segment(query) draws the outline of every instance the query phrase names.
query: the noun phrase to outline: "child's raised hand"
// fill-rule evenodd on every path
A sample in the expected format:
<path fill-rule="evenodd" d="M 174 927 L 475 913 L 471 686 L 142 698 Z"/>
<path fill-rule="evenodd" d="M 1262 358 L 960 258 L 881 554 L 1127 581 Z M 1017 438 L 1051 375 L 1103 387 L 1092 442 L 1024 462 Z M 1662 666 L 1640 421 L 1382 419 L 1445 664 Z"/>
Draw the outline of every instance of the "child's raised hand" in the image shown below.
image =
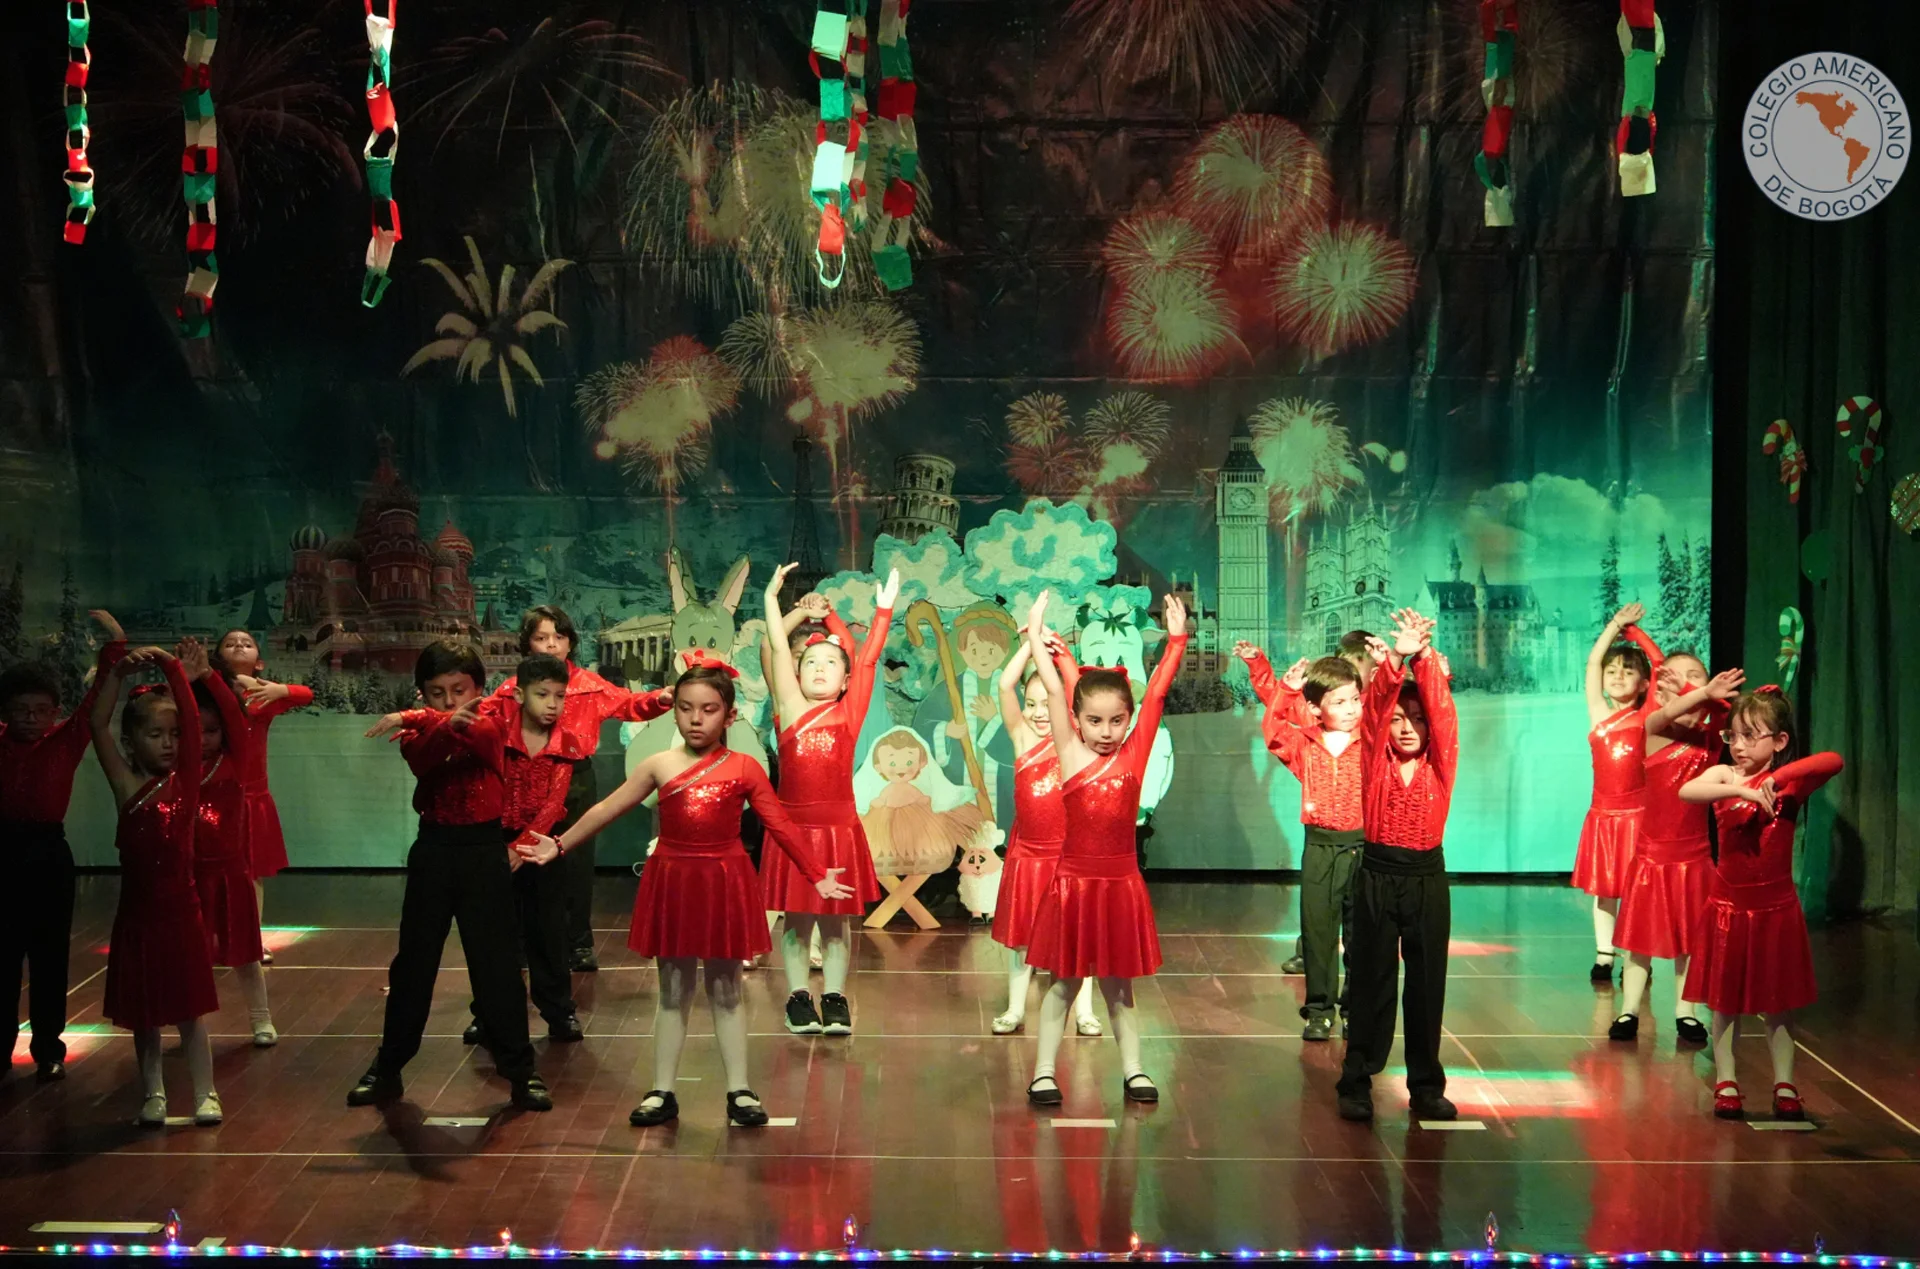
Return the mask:
<path fill-rule="evenodd" d="M 1044 616 L 1050 597 L 1050 590 L 1043 590 L 1032 604 L 1026 628 L 1030 630 L 1040 630 L 1044 633 L 1046 629 L 1044 621 Z"/>
<path fill-rule="evenodd" d="M 1636 602 L 1622 606 L 1614 615 L 1610 624 L 1616 629 L 1638 624 L 1644 619 L 1645 609 L 1643 604 Z"/>
<path fill-rule="evenodd" d="M 1419 614 L 1410 609 L 1403 609 L 1393 615 L 1394 627 L 1393 651 L 1403 658 L 1410 657 L 1418 653 L 1422 648 L 1426 633 L 1422 626 Z"/>
<path fill-rule="evenodd" d="M 788 575 L 798 568 L 798 561 L 785 564 L 775 569 L 765 589 L 765 596 L 771 600 L 776 600 Z"/>
<path fill-rule="evenodd" d="M 823 619 L 831 609 L 829 601 L 823 596 L 815 592 L 809 592 L 798 600 L 796 606 L 809 614 L 811 618 L 818 620 Z"/>
<path fill-rule="evenodd" d="M 89 610 L 89 617 L 107 633 L 109 641 L 114 642 L 124 641 L 125 633 L 119 622 L 106 609 Z"/>
<path fill-rule="evenodd" d="M 137 666 L 153 665 L 174 659 L 174 655 L 163 648 L 156 646 L 146 646 L 130 651 L 116 667 L 117 671 L 123 673 Z"/>
<path fill-rule="evenodd" d="M 378 738 L 392 734 L 394 739 L 398 739 L 398 733 L 405 723 L 404 713 L 392 712 L 381 717 L 363 733 L 366 738 Z"/>
<path fill-rule="evenodd" d="M 890 569 L 887 580 L 876 587 L 875 604 L 877 609 L 892 609 L 898 596 L 900 581 L 898 568 Z"/>
<path fill-rule="evenodd" d="M 182 640 L 176 645 L 175 656 L 182 666 L 182 671 L 191 682 L 205 678 L 212 673 L 210 658 L 205 646 L 196 638 L 189 637 Z"/>
<path fill-rule="evenodd" d="M 846 870 L 842 868 L 831 868 L 826 870 L 826 877 L 813 884 L 816 891 L 823 899 L 834 900 L 841 900 L 853 897 L 853 891 L 846 885 L 838 880 L 839 874 Z"/>
<path fill-rule="evenodd" d="M 1368 635 L 1366 639 L 1366 648 L 1369 655 L 1376 665 L 1386 665 L 1389 659 L 1390 649 L 1385 641 L 1376 636 Z"/>
<path fill-rule="evenodd" d="M 1067 647 L 1063 637 L 1048 628 L 1042 633 L 1043 644 L 1047 652 L 1056 660 L 1067 653 Z"/>
<path fill-rule="evenodd" d="M 1176 595 L 1168 593 L 1164 601 L 1164 615 L 1167 634 L 1171 637 L 1185 634 L 1187 630 L 1187 610 L 1185 605 Z"/>
<path fill-rule="evenodd" d="M 1297 692 L 1303 690 L 1311 662 L 1308 658 L 1303 657 L 1290 666 L 1282 678 L 1282 684 L 1292 691 Z"/>
<path fill-rule="evenodd" d="M 1727 670 L 1713 676 L 1704 689 L 1710 699 L 1717 701 L 1731 700 L 1738 696 L 1745 677 L 1742 669 L 1736 668 Z"/>
<path fill-rule="evenodd" d="M 1256 645 L 1246 640 L 1238 640 L 1232 648 L 1232 654 L 1243 661 L 1250 664 L 1264 654 L 1262 650 Z"/>
<path fill-rule="evenodd" d="M 282 699 L 291 694 L 288 685 L 248 675 L 235 675 L 235 682 L 241 689 L 245 703 L 251 707 L 258 706 Z"/>
<path fill-rule="evenodd" d="M 473 724 L 477 719 L 485 698 L 480 696 L 475 696 L 464 702 L 449 715 L 447 724 L 457 730 L 464 730 Z"/>

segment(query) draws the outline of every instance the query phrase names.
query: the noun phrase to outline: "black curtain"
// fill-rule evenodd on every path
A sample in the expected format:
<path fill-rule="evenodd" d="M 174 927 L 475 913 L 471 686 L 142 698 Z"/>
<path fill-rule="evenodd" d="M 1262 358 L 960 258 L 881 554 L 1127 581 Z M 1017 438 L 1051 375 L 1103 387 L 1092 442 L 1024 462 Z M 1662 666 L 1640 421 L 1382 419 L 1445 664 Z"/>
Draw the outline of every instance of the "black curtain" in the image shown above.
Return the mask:
<path fill-rule="evenodd" d="M 1750 685 L 1778 681 L 1781 611 L 1791 605 L 1805 616 L 1805 637 L 1795 696 L 1806 749 L 1840 751 L 1849 767 L 1809 811 L 1803 848 L 1801 892 L 1813 919 L 1915 907 L 1920 873 L 1920 541 L 1896 528 L 1889 513 L 1893 483 L 1920 468 L 1920 174 L 1909 174 L 1876 210 L 1841 223 L 1812 223 L 1768 202 L 1748 174 L 1744 152 L 1747 98 L 1773 68 L 1798 55 L 1828 51 L 1866 58 L 1920 105 L 1920 28 L 1909 5 L 1854 2 L 1811 6 L 1759 0 L 1729 14 L 1724 35 L 1717 154 L 1719 180 L 1714 477 L 1716 574 L 1732 583 L 1716 588 L 1715 664 L 1745 666 Z M 1863 393 L 1885 409 L 1885 461 L 1861 491 L 1834 417 L 1841 401 Z M 1790 504 L 1777 457 L 1762 453 L 1763 433 L 1778 418 L 1789 420 L 1810 461 L 1798 502 Z M 1830 564 L 1803 569 L 1803 556 L 1825 553 Z"/>

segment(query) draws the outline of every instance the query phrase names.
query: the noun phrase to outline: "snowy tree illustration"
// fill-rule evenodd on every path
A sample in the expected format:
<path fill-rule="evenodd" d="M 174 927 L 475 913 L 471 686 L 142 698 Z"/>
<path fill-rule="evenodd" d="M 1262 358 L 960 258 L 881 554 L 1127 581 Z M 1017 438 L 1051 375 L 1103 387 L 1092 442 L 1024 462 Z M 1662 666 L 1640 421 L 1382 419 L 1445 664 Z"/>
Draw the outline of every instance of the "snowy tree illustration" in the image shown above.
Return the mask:
<path fill-rule="evenodd" d="M 1597 599 L 1599 614 L 1598 621 L 1605 622 L 1622 606 L 1622 593 L 1619 567 L 1621 554 L 1618 534 L 1610 536 L 1601 560 L 1601 569 Z"/>

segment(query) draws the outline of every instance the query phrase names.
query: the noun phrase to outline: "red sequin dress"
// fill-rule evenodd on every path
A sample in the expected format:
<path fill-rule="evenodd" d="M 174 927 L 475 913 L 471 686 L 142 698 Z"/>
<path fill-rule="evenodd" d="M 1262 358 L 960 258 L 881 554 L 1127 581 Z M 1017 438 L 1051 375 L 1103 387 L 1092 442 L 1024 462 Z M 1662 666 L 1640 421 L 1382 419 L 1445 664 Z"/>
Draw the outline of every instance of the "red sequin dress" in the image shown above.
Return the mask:
<path fill-rule="evenodd" d="M 189 1022 L 219 1009 L 208 939 L 200 917 L 193 872 L 193 840 L 200 799 L 201 747 L 197 705 L 177 662 L 169 659 L 161 663 L 178 710 L 180 734 L 174 771 L 143 786 L 120 811 L 115 842 L 121 865 L 120 895 L 112 930 L 102 1012 L 114 1025 L 130 1030 L 146 1030 Z"/>
<path fill-rule="evenodd" d="M 789 818 L 760 765 L 750 757 L 722 748 L 662 785 L 658 798 L 659 841 L 644 869 L 634 905 L 628 947 L 645 957 L 748 958 L 770 950 L 764 903 L 740 835 L 743 806 L 750 804 L 766 829 L 767 838 L 810 885 L 824 876 L 821 866 L 800 842 L 804 831 Z"/>
<path fill-rule="evenodd" d="M 1594 777 L 1592 800 L 1578 841 L 1571 885 L 1599 898 L 1618 899 L 1623 895 L 1630 876 L 1645 798 L 1646 722 L 1660 708 L 1651 684 L 1662 663 L 1661 651 L 1638 627 L 1628 626 L 1624 632 L 1647 655 L 1652 671 L 1643 703 L 1618 710 L 1589 731 Z"/>
<path fill-rule="evenodd" d="M 1161 718 L 1165 695 L 1182 662 L 1187 636 L 1171 636 L 1150 679 L 1131 733 L 1114 753 L 1098 758 L 1063 782 L 1066 836 L 1054 877 L 1035 915 L 1027 957 L 1030 964 L 1061 977 L 1137 978 L 1154 974 L 1162 960 L 1149 894 L 1138 868 L 1135 828 L 1143 774 Z"/>
<path fill-rule="evenodd" d="M 846 690 L 838 700 L 814 704 L 779 734 L 780 800 L 791 817 L 808 854 L 825 869 L 841 869 L 838 879 L 854 891 L 852 899 L 823 900 L 785 851 L 763 851 L 760 865 L 764 909 L 830 915 L 858 915 L 881 896 L 869 846 L 860 822 L 852 788 L 855 744 L 868 708 L 877 666 L 892 618 L 891 609 L 878 609 L 868 635 L 852 665 Z"/>
<path fill-rule="evenodd" d="M 198 903 L 215 966 L 238 966 L 260 961 L 263 953 L 258 908 L 254 891 L 248 838 L 250 825 L 245 791 L 246 719 L 240 705 L 217 673 L 204 680 L 221 716 L 224 737 L 238 738 L 238 746 L 225 749 L 204 771 L 194 841 L 193 874 Z"/>
<path fill-rule="evenodd" d="M 1715 1013 L 1741 1015 L 1780 1013 L 1810 1005 L 1818 997 L 1807 930 L 1792 874 L 1796 817 L 1812 793 L 1843 768 L 1842 757 L 1828 751 L 1756 775 L 1747 782 L 1756 787 L 1769 776 L 1775 781 L 1775 814 L 1770 818 L 1748 801 L 1723 800 L 1713 805 L 1719 838 L 1719 860 L 1683 993 L 1685 1000 L 1707 1004 Z"/>
<path fill-rule="evenodd" d="M 992 924 L 992 939 L 1012 949 L 1027 948 L 1039 905 L 1052 884 L 1066 836 L 1066 815 L 1059 761 L 1052 739 L 1047 737 L 1016 759 L 1014 773 L 1015 812 Z"/>
<path fill-rule="evenodd" d="M 289 684 L 286 697 L 248 709 L 248 729 L 243 734 L 246 747 L 243 780 L 249 824 L 248 831 L 252 875 L 257 878 L 271 877 L 287 867 L 289 862 L 281 823 L 268 785 L 267 750 L 269 728 L 275 718 L 288 711 L 309 706 L 313 703 L 313 693 L 308 687 Z M 239 745 L 230 733 L 226 744 L 230 751 L 238 751 Z"/>
<path fill-rule="evenodd" d="M 1658 959 L 1692 955 L 1697 925 L 1706 906 L 1713 868 L 1708 805 L 1682 802 L 1678 789 L 1714 765 L 1718 752 L 1717 732 L 1724 726 L 1725 706 L 1715 706 L 1699 731 L 1678 733 L 1672 742 L 1646 759 L 1645 809 L 1641 818 L 1636 851 L 1624 889 L 1614 935 L 1615 947 Z"/>

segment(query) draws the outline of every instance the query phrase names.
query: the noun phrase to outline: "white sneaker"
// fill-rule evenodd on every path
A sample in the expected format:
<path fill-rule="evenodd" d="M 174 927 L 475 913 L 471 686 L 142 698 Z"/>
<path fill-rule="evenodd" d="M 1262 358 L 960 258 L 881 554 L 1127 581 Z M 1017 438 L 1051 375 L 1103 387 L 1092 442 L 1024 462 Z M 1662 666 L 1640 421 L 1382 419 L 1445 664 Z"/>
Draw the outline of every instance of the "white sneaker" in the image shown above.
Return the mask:
<path fill-rule="evenodd" d="M 211 1092 L 198 1103 L 194 1115 L 194 1123 L 199 1126 L 215 1126 L 223 1122 L 223 1110 L 218 1092 Z"/>

